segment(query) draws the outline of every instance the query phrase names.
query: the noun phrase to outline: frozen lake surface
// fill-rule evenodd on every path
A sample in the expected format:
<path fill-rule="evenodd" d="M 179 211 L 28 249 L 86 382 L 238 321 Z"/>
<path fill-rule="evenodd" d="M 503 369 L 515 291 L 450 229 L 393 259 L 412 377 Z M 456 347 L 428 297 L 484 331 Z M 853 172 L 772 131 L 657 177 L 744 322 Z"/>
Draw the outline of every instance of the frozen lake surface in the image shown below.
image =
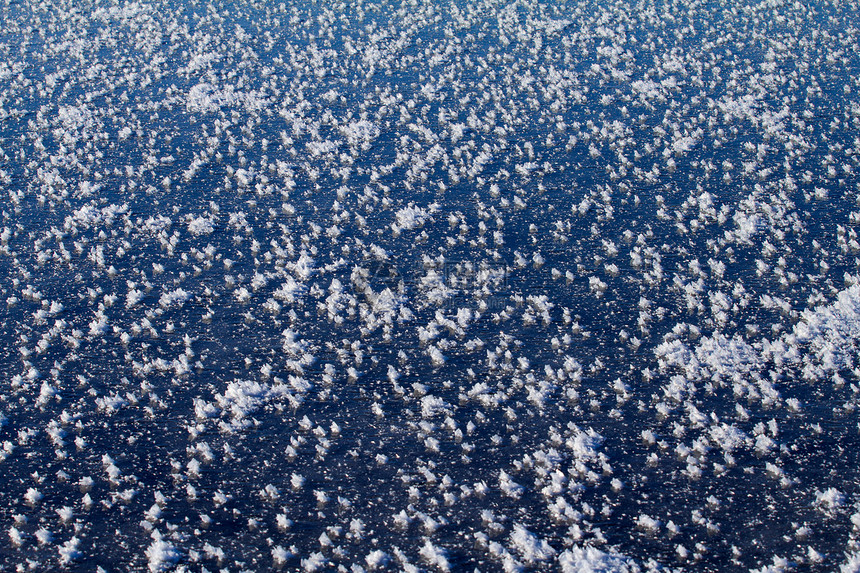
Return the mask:
<path fill-rule="evenodd" d="M 4 571 L 538 571 L 860 571 L 860 238 L 860 7 L 856 0 L 811 1 L 409 2 L 52 1 L 2 0 L 0 12 L 0 569 Z"/>

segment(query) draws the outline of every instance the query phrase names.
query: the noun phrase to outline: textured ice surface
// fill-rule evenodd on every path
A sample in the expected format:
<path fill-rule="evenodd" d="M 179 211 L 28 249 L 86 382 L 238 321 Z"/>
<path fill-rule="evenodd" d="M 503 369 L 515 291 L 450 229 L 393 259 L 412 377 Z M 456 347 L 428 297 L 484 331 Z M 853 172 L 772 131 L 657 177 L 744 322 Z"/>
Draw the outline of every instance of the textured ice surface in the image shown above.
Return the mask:
<path fill-rule="evenodd" d="M 801 2 L 219 2 L 8 2 L 0 3 L 0 512 L 0 570 L 149 571 L 649 571 L 860 571 L 860 363 L 860 240 L 858 3 L 854 0 Z"/>

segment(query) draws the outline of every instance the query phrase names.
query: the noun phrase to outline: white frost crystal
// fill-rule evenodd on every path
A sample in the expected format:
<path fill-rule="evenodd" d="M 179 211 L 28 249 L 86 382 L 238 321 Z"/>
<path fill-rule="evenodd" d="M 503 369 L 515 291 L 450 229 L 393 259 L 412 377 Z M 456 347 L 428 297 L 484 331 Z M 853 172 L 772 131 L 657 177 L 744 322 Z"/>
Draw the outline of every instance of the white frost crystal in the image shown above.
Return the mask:
<path fill-rule="evenodd" d="M 148 566 L 150 573 L 157 573 L 171 569 L 179 560 L 180 554 L 176 547 L 170 542 L 164 539 L 157 529 L 152 534 L 153 540 L 145 552 L 148 562 Z"/>

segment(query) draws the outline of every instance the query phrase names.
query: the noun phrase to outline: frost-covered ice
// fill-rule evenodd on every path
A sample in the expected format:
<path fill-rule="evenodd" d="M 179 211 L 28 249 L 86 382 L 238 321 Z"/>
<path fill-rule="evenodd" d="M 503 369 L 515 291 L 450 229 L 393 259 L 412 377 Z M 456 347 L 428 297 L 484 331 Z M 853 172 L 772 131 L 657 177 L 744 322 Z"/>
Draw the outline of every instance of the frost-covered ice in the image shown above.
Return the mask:
<path fill-rule="evenodd" d="M 683 3 L 459 1 L 254 2 L 23 2 L 0 3 L 0 196 L 0 570 L 161 571 L 837 571 L 860 571 L 860 164 L 860 5 L 854 0 Z"/>

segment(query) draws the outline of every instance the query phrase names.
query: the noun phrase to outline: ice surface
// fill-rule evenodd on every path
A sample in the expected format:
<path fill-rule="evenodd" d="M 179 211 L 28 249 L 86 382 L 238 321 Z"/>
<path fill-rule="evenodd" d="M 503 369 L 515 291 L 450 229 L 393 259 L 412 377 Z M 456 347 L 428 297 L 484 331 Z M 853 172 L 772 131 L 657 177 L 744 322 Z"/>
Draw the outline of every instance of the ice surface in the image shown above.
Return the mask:
<path fill-rule="evenodd" d="M 244 571 L 856 571 L 860 560 L 860 425 L 860 315 L 858 9 L 857 1 L 680 3 L 576 2 L 161 2 L 36 3 L 23 0 L 0 5 L 0 434 L 1 570 Z"/>

